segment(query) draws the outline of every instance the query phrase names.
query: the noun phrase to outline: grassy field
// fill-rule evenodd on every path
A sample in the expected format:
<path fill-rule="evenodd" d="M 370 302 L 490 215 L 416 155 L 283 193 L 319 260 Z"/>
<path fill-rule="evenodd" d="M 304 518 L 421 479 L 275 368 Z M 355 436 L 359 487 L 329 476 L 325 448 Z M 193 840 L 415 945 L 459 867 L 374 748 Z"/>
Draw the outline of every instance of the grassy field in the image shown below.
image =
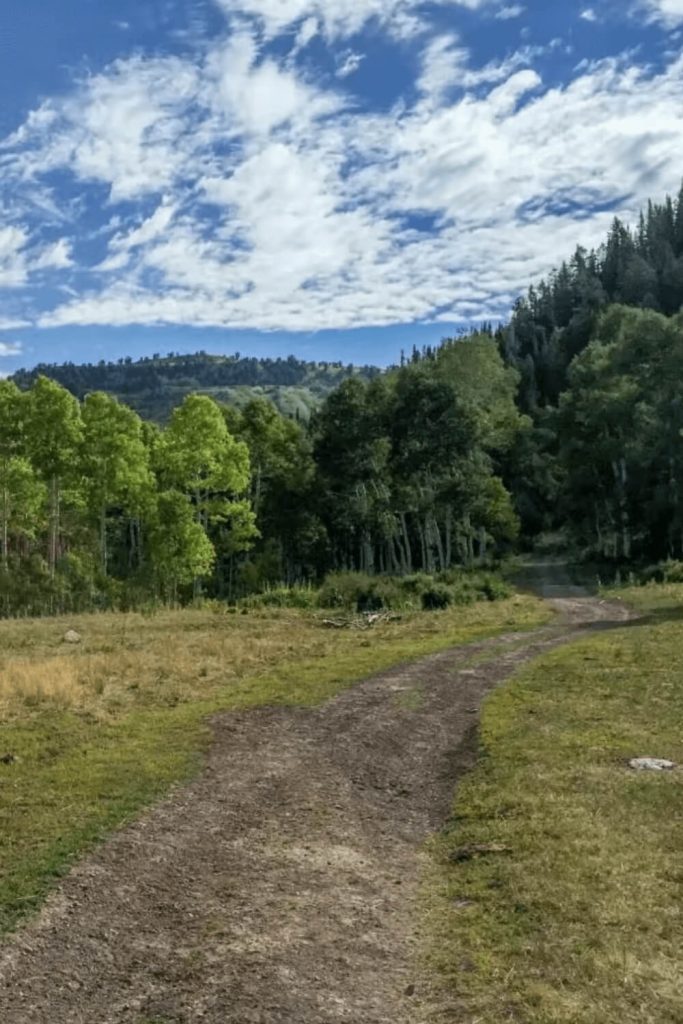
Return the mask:
<path fill-rule="evenodd" d="M 504 631 L 530 628 L 548 619 L 546 609 L 532 598 L 516 597 L 506 601 L 454 608 L 446 612 L 405 614 L 400 621 L 379 624 L 371 633 L 325 629 L 315 614 L 292 611 L 266 611 L 233 615 L 208 611 L 169 612 L 150 617 L 135 615 L 100 615 L 66 620 L 8 621 L 0 623 L 0 758 L 11 753 L 17 761 L 0 765 L 0 930 L 8 929 L 40 903 L 50 885 L 86 847 L 139 812 L 142 807 L 197 769 L 210 734 L 205 719 L 214 711 L 270 704 L 315 704 L 366 676 L 405 660 Z M 72 627 L 83 636 L 80 646 L 65 645 L 62 637 Z"/>
<path fill-rule="evenodd" d="M 599 633 L 545 656 L 489 698 L 484 711 L 481 764 L 458 790 L 452 823 L 434 843 L 431 873 L 425 889 L 425 912 L 431 962 L 443 982 L 445 1002 L 464 1024 L 679 1024 L 683 1019 L 683 971 L 680 958 L 683 935 L 683 770 L 665 774 L 635 773 L 627 767 L 629 758 L 647 755 L 683 762 L 683 585 L 621 590 L 618 595 L 642 612 L 644 619 L 625 628 Z M 473 844 L 498 846 L 498 851 L 459 861 L 462 850 Z"/>

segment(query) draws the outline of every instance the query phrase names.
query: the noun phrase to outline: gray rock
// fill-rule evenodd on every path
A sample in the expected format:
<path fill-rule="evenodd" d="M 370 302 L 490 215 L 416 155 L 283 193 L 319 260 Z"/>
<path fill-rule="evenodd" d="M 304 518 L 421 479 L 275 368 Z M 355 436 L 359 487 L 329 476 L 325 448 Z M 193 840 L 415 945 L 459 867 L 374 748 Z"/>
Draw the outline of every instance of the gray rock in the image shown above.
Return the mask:
<path fill-rule="evenodd" d="M 63 639 L 65 643 L 72 644 L 76 644 L 81 643 L 82 638 L 79 633 L 73 630 L 68 630 L 65 635 Z"/>
<path fill-rule="evenodd" d="M 657 772 L 666 771 L 670 771 L 676 768 L 676 764 L 668 760 L 649 757 L 633 758 L 629 763 L 629 766 L 636 771 L 653 771 Z"/>

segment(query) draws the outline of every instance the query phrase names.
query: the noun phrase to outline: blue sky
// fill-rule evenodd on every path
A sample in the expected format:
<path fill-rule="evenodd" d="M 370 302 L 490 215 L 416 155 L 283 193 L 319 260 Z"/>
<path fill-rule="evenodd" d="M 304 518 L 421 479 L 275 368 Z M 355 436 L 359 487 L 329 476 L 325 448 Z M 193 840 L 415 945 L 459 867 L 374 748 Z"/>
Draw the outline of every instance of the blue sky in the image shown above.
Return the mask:
<path fill-rule="evenodd" d="M 577 245 L 598 243 L 615 213 L 630 220 L 647 198 L 678 190 L 683 174 L 683 0 L 563 0 L 229 0 L 4 0 L 0 22 L 0 373 L 40 361 L 85 360 L 176 351 L 276 353 L 359 362 L 391 363 L 402 347 L 439 341 L 462 323 L 505 318 L 515 297 Z"/>

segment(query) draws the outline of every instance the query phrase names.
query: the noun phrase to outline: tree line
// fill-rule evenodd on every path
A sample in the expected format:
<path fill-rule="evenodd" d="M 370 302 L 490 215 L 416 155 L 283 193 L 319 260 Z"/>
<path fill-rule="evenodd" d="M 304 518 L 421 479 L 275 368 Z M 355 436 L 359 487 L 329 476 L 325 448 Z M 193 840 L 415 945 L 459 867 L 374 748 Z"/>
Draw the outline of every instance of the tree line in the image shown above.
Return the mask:
<path fill-rule="evenodd" d="M 500 461 L 513 445 L 523 422 L 515 404 L 518 374 L 505 366 L 493 339 L 486 335 L 443 346 L 432 359 L 414 362 L 368 380 L 354 374 L 327 398 L 308 427 L 282 416 L 269 401 L 256 398 L 239 411 L 201 395 L 189 395 L 164 428 L 143 421 L 132 409 L 102 391 L 89 392 L 81 402 L 57 382 L 39 375 L 24 392 L 12 381 L 0 382 L 0 519 L 1 551 L 0 597 L 5 615 L 102 607 L 133 607 L 150 600 L 177 601 L 206 596 L 233 599 L 272 584 L 311 582 L 339 569 L 392 573 L 433 572 L 482 558 L 492 545 L 513 542 L 519 525 L 499 472 Z"/>
<path fill-rule="evenodd" d="M 113 361 L 101 360 L 97 363 L 76 364 L 72 362 L 57 364 L 42 363 L 30 370 L 20 370 L 11 377 L 21 389 L 27 389 L 42 375 L 60 383 L 81 400 L 91 391 L 104 391 L 125 398 L 148 392 L 155 393 L 183 388 L 188 392 L 243 386 L 249 387 L 272 386 L 305 386 L 325 394 L 346 378 L 357 375 L 367 379 L 381 372 L 372 366 L 359 367 L 330 361 L 309 362 L 290 356 L 286 358 L 262 358 L 243 356 L 238 352 L 231 356 L 209 355 L 205 351 L 190 355 L 170 353 L 166 356 L 155 355 L 134 360 L 128 357 Z"/>

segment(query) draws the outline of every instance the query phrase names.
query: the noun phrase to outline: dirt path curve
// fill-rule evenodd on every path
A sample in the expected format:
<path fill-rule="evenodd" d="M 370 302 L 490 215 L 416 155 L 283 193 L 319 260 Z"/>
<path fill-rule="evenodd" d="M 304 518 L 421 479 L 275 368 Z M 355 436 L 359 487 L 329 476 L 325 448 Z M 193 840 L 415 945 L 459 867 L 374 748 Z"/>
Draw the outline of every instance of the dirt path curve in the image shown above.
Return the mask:
<path fill-rule="evenodd" d="M 214 745 L 202 776 L 177 791 L 138 822 L 122 831 L 77 866 L 49 899 L 42 913 L 0 948 L 0 1020 L 5 1024 L 178 1024 L 420 1024 L 429 1017 L 423 1002 L 426 981 L 417 972 L 415 903 L 422 870 L 422 843 L 448 816 L 457 779 L 474 762 L 478 708 L 485 694 L 526 662 L 596 623 L 623 622 L 629 615 L 622 607 L 571 594 L 554 600 L 564 621 L 531 634 L 515 634 L 437 655 L 372 678 L 317 709 L 267 709 L 216 717 Z"/>

